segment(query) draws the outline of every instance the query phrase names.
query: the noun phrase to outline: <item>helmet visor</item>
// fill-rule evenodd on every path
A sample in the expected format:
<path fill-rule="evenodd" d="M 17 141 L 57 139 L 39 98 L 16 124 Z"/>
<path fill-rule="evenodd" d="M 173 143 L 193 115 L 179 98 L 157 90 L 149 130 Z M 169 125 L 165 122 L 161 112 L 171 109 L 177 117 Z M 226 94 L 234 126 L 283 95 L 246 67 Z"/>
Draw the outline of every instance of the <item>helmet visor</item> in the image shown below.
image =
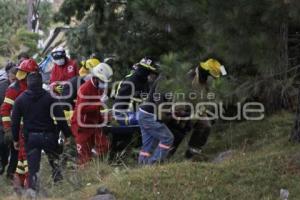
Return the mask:
<path fill-rule="evenodd" d="M 54 60 L 58 60 L 64 58 L 65 58 L 66 55 L 65 52 L 61 51 L 59 51 L 51 53 L 51 55 Z"/>

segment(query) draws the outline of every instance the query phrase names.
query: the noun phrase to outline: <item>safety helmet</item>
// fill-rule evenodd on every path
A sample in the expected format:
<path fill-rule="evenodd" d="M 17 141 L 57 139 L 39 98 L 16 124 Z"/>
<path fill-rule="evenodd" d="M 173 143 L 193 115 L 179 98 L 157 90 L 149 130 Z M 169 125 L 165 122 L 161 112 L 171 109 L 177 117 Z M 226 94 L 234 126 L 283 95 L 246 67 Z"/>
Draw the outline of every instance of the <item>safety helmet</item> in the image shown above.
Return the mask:
<path fill-rule="evenodd" d="M 18 65 L 17 69 L 28 73 L 38 71 L 38 65 L 34 59 L 30 58 L 31 59 L 27 59 L 21 62 L 19 66 Z"/>
<path fill-rule="evenodd" d="M 199 66 L 203 69 L 209 72 L 210 75 L 215 78 L 219 78 L 222 74 L 223 76 L 227 74 L 225 67 L 223 65 L 222 66 L 218 60 L 210 58 L 211 59 L 209 59 L 204 62 L 200 62 L 200 64 Z"/>
<path fill-rule="evenodd" d="M 89 69 L 89 70 L 95 67 L 100 64 L 100 61 L 99 60 L 95 58 L 90 58 L 92 59 L 88 59 L 85 63 L 85 68 Z"/>
<path fill-rule="evenodd" d="M 90 70 L 91 71 L 91 75 L 94 77 L 96 77 L 100 79 L 101 81 L 106 82 L 111 82 L 113 74 L 113 70 L 112 69 L 108 64 L 104 63 L 101 63 L 99 64 L 95 67 Z"/>
<path fill-rule="evenodd" d="M 16 78 L 19 80 L 22 80 L 26 78 L 27 74 L 31 72 L 35 72 L 38 71 L 38 66 L 35 60 L 34 60 L 30 58 L 31 59 L 27 59 L 21 62 L 21 63 L 17 68 L 18 70 L 16 74 Z"/>
<path fill-rule="evenodd" d="M 154 73 L 157 73 L 158 75 L 159 71 L 159 64 L 154 62 L 152 59 L 145 57 L 140 61 L 140 62 L 135 65 L 138 67 L 142 67 Z"/>
<path fill-rule="evenodd" d="M 94 58 L 90 59 L 89 59 L 85 61 L 81 61 L 81 63 L 82 67 L 80 68 L 79 73 L 80 76 L 84 76 L 90 73 L 88 72 L 93 68 L 97 66 L 99 63 L 100 65 L 100 61 L 98 59 Z"/>
<path fill-rule="evenodd" d="M 62 47 L 58 47 L 54 49 L 51 53 L 51 55 L 54 60 L 58 60 L 66 57 L 66 53 L 64 48 Z"/>

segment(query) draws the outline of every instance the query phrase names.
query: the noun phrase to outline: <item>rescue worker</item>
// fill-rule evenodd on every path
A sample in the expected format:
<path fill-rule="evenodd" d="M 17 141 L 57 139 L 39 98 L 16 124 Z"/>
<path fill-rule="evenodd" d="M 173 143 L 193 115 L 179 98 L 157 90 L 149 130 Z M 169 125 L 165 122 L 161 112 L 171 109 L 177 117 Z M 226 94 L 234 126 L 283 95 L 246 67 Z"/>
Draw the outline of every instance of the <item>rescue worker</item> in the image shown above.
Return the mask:
<path fill-rule="evenodd" d="M 63 107 L 66 119 L 70 122 L 73 112 L 73 110 L 75 106 L 75 101 L 77 97 L 77 93 L 78 89 L 80 86 L 91 78 L 90 74 L 90 70 L 100 64 L 99 60 L 95 58 L 92 58 L 81 62 L 82 65 L 79 71 L 79 76 L 76 76 L 70 79 L 69 82 L 71 84 L 66 84 L 63 86 L 63 90 L 61 96 L 60 102 L 62 102 L 65 104 Z M 71 159 L 75 157 L 76 157 L 76 147 L 75 142 L 73 138 L 70 139 L 70 144 L 65 150 L 65 152 L 62 158 L 62 163 L 64 166 L 68 166 L 72 167 L 73 166 L 72 162 L 68 162 L 73 160 Z"/>
<path fill-rule="evenodd" d="M 153 59 L 145 57 L 138 63 L 133 66 L 133 71 L 123 79 L 119 85 L 115 95 L 115 99 L 113 108 L 114 110 L 131 111 L 135 111 L 136 109 L 136 105 L 142 102 L 142 97 L 140 96 L 144 93 L 148 93 L 149 89 L 149 77 L 153 75 L 153 74 L 157 74 L 157 69 L 145 62 L 145 61 Z"/>
<path fill-rule="evenodd" d="M 95 58 L 92 58 L 85 61 L 82 61 L 82 66 L 79 71 L 79 76 L 76 76 L 72 78 L 69 80 L 70 84 L 71 85 L 68 84 L 64 85 L 62 93 L 62 96 L 67 97 L 69 97 L 63 100 L 61 101 L 71 104 L 73 108 L 74 106 L 74 100 L 76 100 L 77 94 L 78 89 L 83 83 L 91 78 L 89 74 L 90 74 L 91 69 L 95 67 L 100 64 L 100 61 L 99 60 Z"/>
<path fill-rule="evenodd" d="M 72 60 L 67 57 L 64 48 L 60 47 L 58 47 L 53 50 L 51 54 L 54 63 L 55 63 L 50 76 L 50 85 L 57 94 L 61 94 L 63 90 L 63 86 L 65 83 L 65 81 L 67 81 L 72 78 L 78 75 L 78 68 L 76 62 Z"/>
<path fill-rule="evenodd" d="M 12 129 L 14 141 L 14 146 L 17 150 L 20 146 L 19 135 L 21 119 L 23 122 L 23 128 L 29 171 L 29 180 L 28 184 L 31 197 L 36 197 L 35 193 L 38 192 L 38 180 L 37 173 L 39 172 L 41 157 L 41 151 L 44 150 L 48 157 L 52 170 L 52 177 L 55 182 L 60 181 L 62 178 L 58 163 L 60 154 L 62 153 L 62 149 L 59 143 L 59 132 L 62 131 L 65 136 L 65 142 L 70 135 L 72 134 L 64 117 L 63 111 L 60 105 L 55 105 L 53 104 L 59 102 L 52 97 L 49 93 L 42 88 L 42 78 L 41 74 L 37 72 L 33 72 L 28 75 L 27 80 L 28 89 L 17 98 L 15 102 L 12 114 Z M 55 123 L 53 118 L 57 119 Z"/>
<path fill-rule="evenodd" d="M 135 115 L 135 116 L 128 116 L 128 119 L 131 118 L 133 119 L 136 118 L 136 107 L 143 101 L 143 95 L 149 93 L 149 86 L 152 81 L 157 77 L 158 71 L 155 67 L 146 61 L 152 59 L 146 57 L 142 59 L 132 67 L 133 69 L 130 74 L 125 77 L 119 84 L 118 88 L 115 93 L 115 100 L 113 106 L 113 110 L 115 113 L 115 117 L 123 119 L 125 115 L 123 113 L 127 113 Z M 125 149 L 130 143 L 133 139 L 133 132 L 125 132 L 123 133 L 114 133 L 112 139 L 112 158 L 114 155 L 114 151 L 119 152 Z M 136 119 L 131 121 L 137 121 Z M 118 116 L 120 113 L 120 117 Z"/>
<path fill-rule="evenodd" d="M 93 148 L 97 156 L 101 156 L 107 153 L 109 149 L 109 141 L 106 135 L 103 134 L 102 129 L 98 126 L 102 123 L 103 119 L 100 113 L 100 109 L 102 109 L 102 98 L 105 94 L 105 90 L 108 84 L 111 80 L 113 72 L 110 66 L 104 63 L 101 63 L 95 67 L 91 71 L 92 78 L 86 82 L 78 89 L 77 99 L 73 115 L 71 121 L 71 126 L 75 140 L 77 148 L 78 158 L 78 162 L 82 165 L 87 163 L 92 157 Z"/>
<path fill-rule="evenodd" d="M 163 122 L 158 108 L 161 103 L 167 101 L 166 94 L 158 93 L 156 91 L 157 84 L 159 80 L 158 77 L 152 85 L 151 89 L 148 95 L 147 101 L 140 105 L 138 115 L 138 121 L 140 126 L 142 137 L 142 146 L 141 150 L 139 154 L 139 164 L 149 164 L 149 165 L 163 162 L 166 158 L 172 146 L 174 140 L 174 136 L 168 127 Z M 155 65 L 152 60 L 146 60 L 145 62 L 149 65 L 154 67 Z"/>
<path fill-rule="evenodd" d="M 179 145 L 182 141 L 186 133 L 192 130 L 192 134 L 188 144 L 188 148 L 185 153 L 185 157 L 188 159 L 194 159 L 196 160 L 201 159 L 202 149 L 206 143 L 209 136 L 211 130 L 212 122 L 203 118 L 207 118 L 207 113 L 203 112 L 201 116 L 203 119 L 193 119 L 189 121 L 176 121 L 174 120 L 168 125 L 171 129 L 175 137 L 174 143 L 174 147 L 171 153 L 174 153 Z M 190 86 L 190 92 L 195 92 L 202 95 L 197 96 L 206 96 L 202 93 L 207 93 L 214 83 L 222 76 L 226 75 L 227 73 L 224 66 L 217 60 L 213 58 L 210 58 L 203 62 L 202 62 L 195 68 L 188 73 L 190 79 L 192 77 L 192 83 Z M 180 112 L 179 116 L 182 115 L 190 116 L 189 111 Z M 208 99 L 197 99 L 196 102 L 190 101 L 194 103 Z M 203 108 L 204 111 L 207 108 Z"/>
<path fill-rule="evenodd" d="M 14 82 L 16 78 L 15 76 L 16 76 L 17 71 L 16 67 L 14 63 L 9 62 L 7 65 L 6 65 L 4 73 L 6 74 L 1 75 L 0 80 L 0 105 L 2 105 L 3 101 L 4 101 L 6 89 L 8 88 L 10 84 Z M 0 175 L 2 175 L 4 173 L 6 165 L 8 164 L 9 151 L 10 151 L 9 147 L 6 143 L 4 139 L 4 132 L 2 122 L 2 118 L 0 118 L 0 164 Z"/>
<path fill-rule="evenodd" d="M 11 116 L 11 112 L 16 98 L 23 92 L 27 89 L 26 77 L 28 73 L 33 72 L 38 70 L 38 66 L 36 62 L 32 59 L 28 59 L 23 61 L 17 68 L 18 70 L 16 76 L 17 81 L 10 85 L 6 91 L 6 92 L 3 104 L 1 105 L 1 109 L 0 113 L 2 117 L 3 126 L 5 134 L 4 136 L 7 144 L 12 144 Z M 26 181 L 28 169 L 25 151 L 24 147 L 24 143 L 22 131 L 21 131 L 19 136 L 20 138 L 20 147 L 18 151 L 11 147 L 11 150 L 9 164 L 7 171 L 7 177 L 14 180 L 15 189 L 26 186 Z"/>

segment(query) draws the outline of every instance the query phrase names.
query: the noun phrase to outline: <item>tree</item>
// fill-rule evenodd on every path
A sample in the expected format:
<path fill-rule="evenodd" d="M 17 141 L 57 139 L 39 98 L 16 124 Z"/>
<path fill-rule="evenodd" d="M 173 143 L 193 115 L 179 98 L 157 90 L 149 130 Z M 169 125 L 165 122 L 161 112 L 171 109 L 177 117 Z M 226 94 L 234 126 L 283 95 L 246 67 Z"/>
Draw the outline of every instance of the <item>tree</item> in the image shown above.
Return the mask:
<path fill-rule="evenodd" d="M 189 66 L 198 65 L 200 60 L 213 56 L 220 58 L 226 66 L 230 74 L 227 80 L 222 80 L 219 93 L 223 95 L 223 100 L 228 104 L 235 104 L 236 102 L 257 101 L 264 103 L 268 112 L 272 112 L 284 108 L 289 108 L 296 91 L 293 84 L 297 70 L 287 59 L 288 53 L 287 45 L 288 27 L 299 22 L 300 5 L 299 1 L 269 0 L 231 0 L 227 1 L 211 0 L 168 0 L 162 1 L 158 0 L 104 1 L 82 0 L 65 0 L 56 19 L 68 22 L 75 16 L 82 23 L 70 32 L 68 39 L 71 50 L 80 55 L 86 56 L 92 51 L 97 51 L 115 55 L 120 58 L 121 66 L 115 71 L 120 71 L 124 74 L 124 66 L 129 66 L 145 55 L 151 55 L 158 58 L 163 55 L 176 54 L 175 58 L 183 64 L 188 62 Z M 177 80 L 183 74 L 172 74 Z"/>
<path fill-rule="evenodd" d="M 10 58 L 15 59 L 19 52 L 27 51 L 30 55 L 34 55 L 38 51 L 37 46 L 39 35 L 27 30 L 27 16 L 28 12 L 27 1 L 20 1 L 16 4 L 14 1 L 0 0 L 0 12 L 2 13 L 0 17 L 1 28 L 0 31 L 0 53 L 2 57 L 0 61 Z M 51 5 L 48 1 L 41 1 L 40 6 L 40 13 L 41 29 L 47 32 L 49 27 L 51 16 L 51 9 L 49 9 Z"/>

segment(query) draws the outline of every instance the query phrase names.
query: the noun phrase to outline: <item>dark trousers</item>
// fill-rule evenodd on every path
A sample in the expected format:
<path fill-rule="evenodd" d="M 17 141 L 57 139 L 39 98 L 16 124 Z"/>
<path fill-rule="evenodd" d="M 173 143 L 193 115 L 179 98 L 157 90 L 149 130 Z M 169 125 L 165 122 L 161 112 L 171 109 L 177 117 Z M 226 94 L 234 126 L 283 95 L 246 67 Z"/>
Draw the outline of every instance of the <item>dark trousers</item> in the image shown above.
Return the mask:
<path fill-rule="evenodd" d="M 5 170 L 6 165 L 8 164 L 9 150 L 9 149 L 8 145 L 4 143 L 4 133 L 2 132 L 0 132 L 0 175 L 1 173 L 2 175 Z"/>
<path fill-rule="evenodd" d="M 210 134 L 211 126 L 211 122 L 208 120 L 199 120 L 194 122 L 190 121 L 185 121 L 179 122 L 175 120 L 171 120 L 167 125 L 170 129 L 172 132 L 174 136 L 174 140 L 173 149 L 171 150 L 170 155 L 174 154 L 186 135 L 187 135 L 190 130 L 192 132 L 191 137 L 188 143 L 188 148 L 185 155 L 187 158 L 191 158 L 195 153 L 190 149 L 194 149 L 200 151 L 202 148 L 206 143 Z"/>
<path fill-rule="evenodd" d="M 0 164 L 1 166 L 0 173 L 1 175 L 4 171 L 7 164 L 8 164 L 7 171 L 7 177 L 11 179 L 13 178 L 14 173 L 15 173 L 18 161 L 18 151 L 14 149 L 12 142 L 10 145 L 4 143 L 4 133 L 2 132 L 0 132 L 0 160 L 1 160 Z"/>
<path fill-rule="evenodd" d="M 12 143 L 9 148 L 10 150 L 10 154 L 8 166 L 7 171 L 7 175 L 9 178 L 13 178 L 13 176 L 16 170 L 18 161 L 18 152 L 14 147 Z"/>
<path fill-rule="evenodd" d="M 211 127 L 210 121 L 206 120 L 200 120 L 196 122 L 193 128 L 192 134 L 189 143 L 189 147 L 201 149 L 206 143 L 208 139 L 210 133 Z"/>
<path fill-rule="evenodd" d="M 25 144 L 26 150 L 28 163 L 29 173 L 29 188 L 36 190 L 38 190 L 38 186 L 37 173 L 39 172 L 40 168 L 41 154 L 41 152 L 43 149 L 48 157 L 49 163 L 52 168 L 52 177 L 54 181 L 55 182 L 56 182 L 62 179 L 62 177 L 59 164 L 59 156 L 61 153 L 62 148 L 61 147 L 58 143 L 58 135 L 53 133 L 49 133 L 42 132 L 38 133 L 34 132 L 35 133 L 28 133 L 28 135 L 25 141 L 27 143 Z"/>

